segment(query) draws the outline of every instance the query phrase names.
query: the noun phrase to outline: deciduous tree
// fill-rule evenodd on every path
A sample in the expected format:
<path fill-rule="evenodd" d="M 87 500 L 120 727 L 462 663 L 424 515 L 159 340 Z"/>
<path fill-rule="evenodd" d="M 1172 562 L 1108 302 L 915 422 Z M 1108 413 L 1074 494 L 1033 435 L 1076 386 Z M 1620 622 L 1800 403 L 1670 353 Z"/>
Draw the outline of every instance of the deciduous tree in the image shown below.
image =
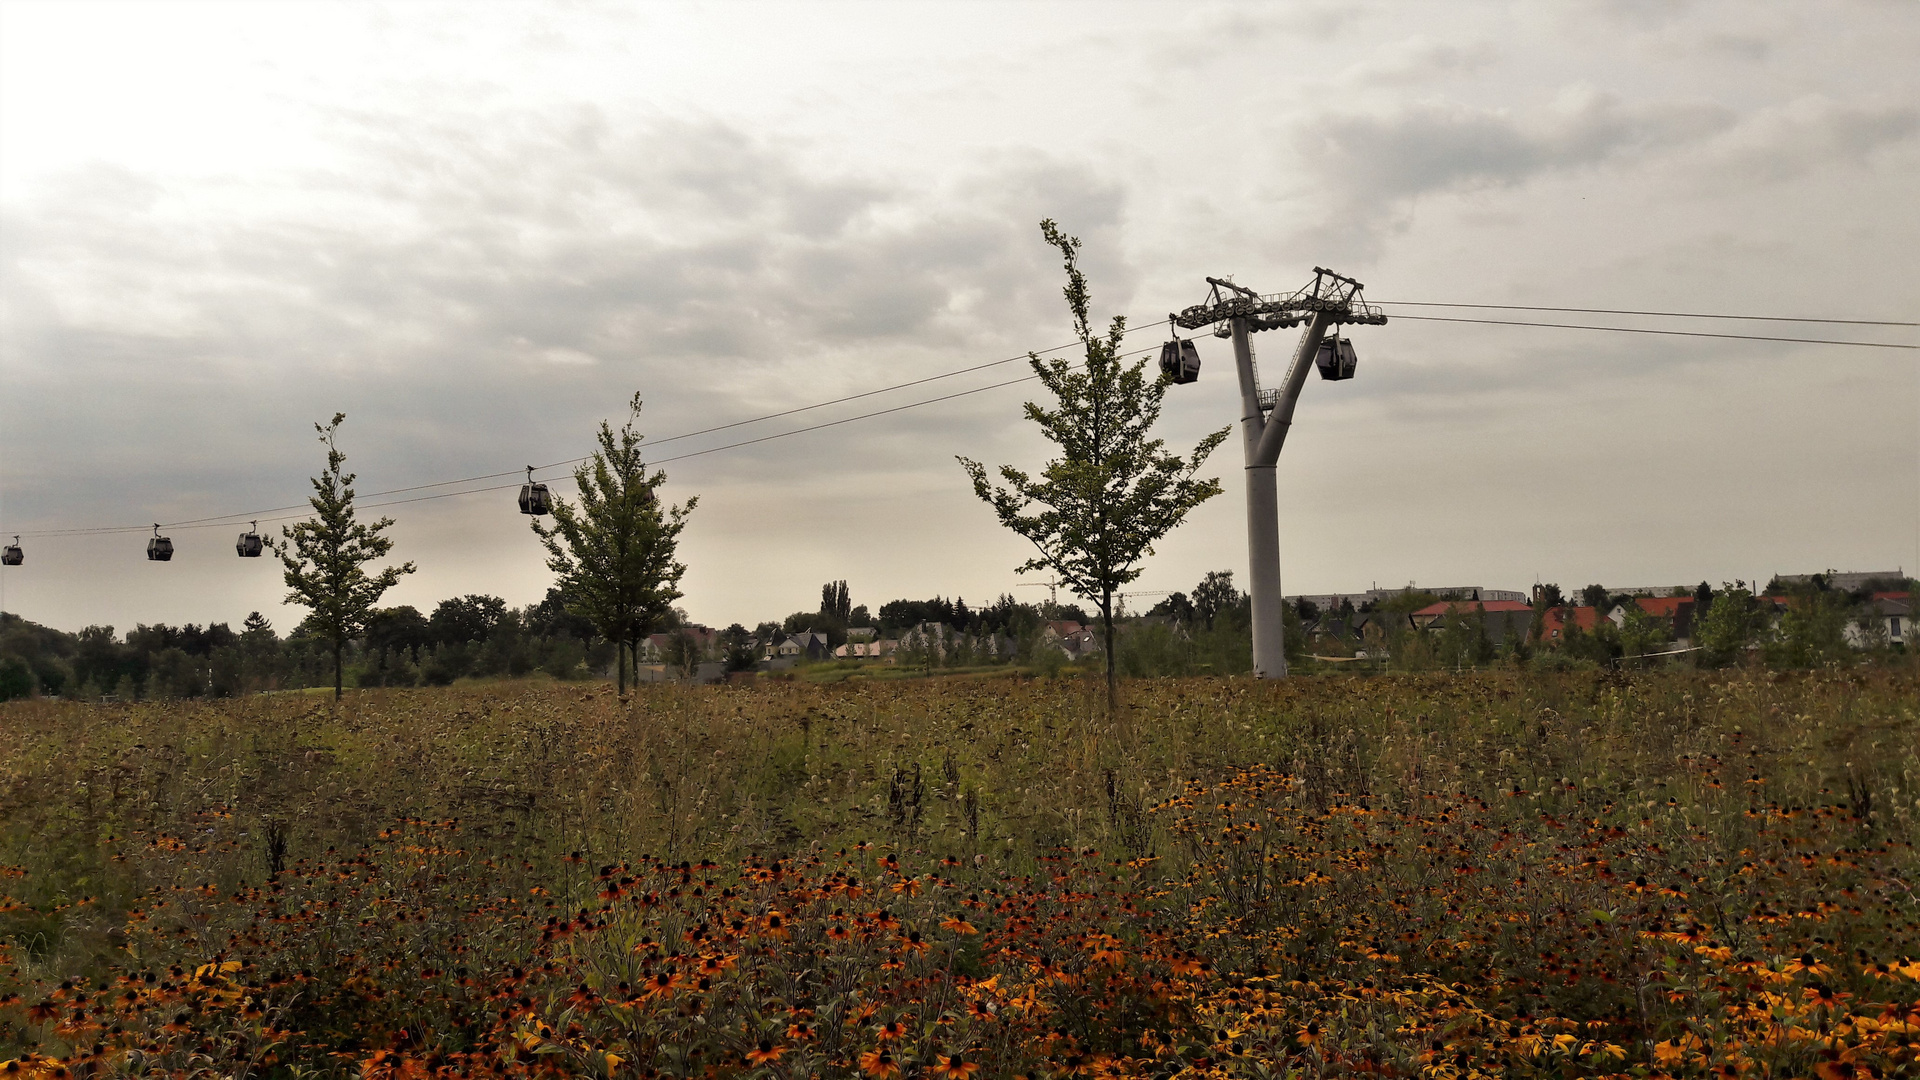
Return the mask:
<path fill-rule="evenodd" d="M 381 596 L 415 568 L 410 561 L 369 575 L 366 565 L 391 553 L 393 541 L 382 534 L 395 523 L 388 517 L 368 524 L 358 521 L 353 504 L 355 475 L 344 473 L 344 454 L 337 447 L 336 434 L 346 415 L 337 412 L 328 425 L 314 425 L 327 449 L 327 466 L 321 475 L 311 478 L 314 493 L 309 500 L 316 517 L 282 529 L 281 539 L 271 546 L 284 564 L 284 581 L 290 590 L 285 602 L 310 609 L 305 625 L 331 645 L 336 701 L 342 696 L 344 644 L 362 632 Z"/>
<path fill-rule="evenodd" d="M 1091 294 L 1077 262 L 1080 240 L 1062 234 L 1051 219 L 1041 222 L 1042 236 L 1062 254 L 1067 280 L 1064 292 L 1085 357 L 1078 367 L 1067 359 L 1028 355 L 1032 371 L 1055 400 L 1051 408 L 1029 401 L 1024 413 L 1060 451 L 1036 479 L 1009 465 L 997 470 L 1005 486 L 996 486 L 981 463 L 960 456 L 978 497 L 992 506 L 1001 523 L 1031 541 L 1037 552 L 1018 569 L 1049 571 L 1100 611 L 1110 711 L 1118 706 L 1113 625 L 1115 594 L 1140 576 L 1142 560 L 1193 508 L 1222 491 L 1218 480 L 1197 478 L 1195 472 L 1230 431 L 1225 427 L 1203 438 L 1186 459 L 1166 451 L 1163 441 L 1152 436 L 1169 382 L 1147 378 L 1145 358 L 1129 364 L 1120 355 L 1126 320 L 1114 316 L 1105 335 L 1095 333 L 1090 322 Z"/>
<path fill-rule="evenodd" d="M 549 552 L 548 566 L 558 577 L 568 610 L 591 621 L 597 633 L 618 646 L 618 690 L 626 693 L 629 656 L 682 594 L 677 587 L 687 567 L 676 561 L 677 541 L 698 498 L 679 506 L 663 506 L 656 491 L 667 480 L 664 471 L 648 471 L 641 452 L 643 437 L 636 427 L 643 402 L 637 393 L 631 400 L 629 418 L 617 434 L 605 420 L 598 429 L 598 449 L 574 472 L 579 505 L 554 497 L 551 528 L 534 518 L 531 525 Z"/>
<path fill-rule="evenodd" d="M 1207 630 L 1212 631 L 1217 615 L 1236 606 L 1240 600 L 1241 594 L 1232 581 L 1232 570 L 1208 572 L 1200 583 L 1195 587 L 1192 599 L 1194 609 L 1204 623 Z"/>

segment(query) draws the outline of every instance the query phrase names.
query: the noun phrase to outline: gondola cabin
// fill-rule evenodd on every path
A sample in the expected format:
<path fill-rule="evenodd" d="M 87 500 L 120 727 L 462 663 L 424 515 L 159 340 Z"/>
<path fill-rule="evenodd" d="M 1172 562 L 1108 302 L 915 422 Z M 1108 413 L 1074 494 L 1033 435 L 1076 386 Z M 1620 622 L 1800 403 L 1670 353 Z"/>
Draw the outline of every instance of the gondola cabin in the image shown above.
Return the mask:
<path fill-rule="evenodd" d="M 1350 340 L 1339 337 L 1326 337 L 1321 342 L 1315 359 L 1321 378 L 1328 380 L 1341 380 L 1353 378 L 1357 362 L 1357 355 Z"/>
<path fill-rule="evenodd" d="M 250 531 L 239 535 L 236 544 L 236 551 L 238 556 L 244 558 L 260 558 L 264 549 L 264 542 L 257 532 L 257 522 L 254 527 Z"/>
<path fill-rule="evenodd" d="M 551 514 L 551 496 L 547 484 L 532 480 L 533 467 L 529 466 L 527 470 L 527 481 L 520 490 L 518 502 L 521 514 L 531 516 L 543 516 Z"/>
<path fill-rule="evenodd" d="M 1195 344 L 1192 340 L 1176 338 L 1164 343 L 1160 359 L 1160 370 L 1169 381 L 1176 384 L 1188 384 L 1197 381 L 1201 364 Z"/>
<path fill-rule="evenodd" d="M 0 553 L 0 563 L 9 566 L 15 566 L 22 565 L 24 560 L 23 550 L 19 543 L 20 537 L 16 535 L 13 543 L 5 546 L 4 551 Z"/>
<path fill-rule="evenodd" d="M 147 556 L 150 561 L 170 561 L 173 555 L 173 545 L 170 538 L 158 534 L 159 525 L 155 524 L 155 534 L 149 541 L 147 547 Z"/>

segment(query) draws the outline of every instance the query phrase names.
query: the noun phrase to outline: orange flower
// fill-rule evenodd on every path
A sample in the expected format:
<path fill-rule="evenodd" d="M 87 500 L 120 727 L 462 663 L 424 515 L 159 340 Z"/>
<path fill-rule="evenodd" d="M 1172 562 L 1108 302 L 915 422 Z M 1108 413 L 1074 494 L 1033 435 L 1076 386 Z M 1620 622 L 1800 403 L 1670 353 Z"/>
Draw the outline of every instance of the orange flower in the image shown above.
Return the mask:
<path fill-rule="evenodd" d="M 1837 1007 L 1844 1000 L 1853 996 L 1848 993 L 1835 991 L 1824 984 L 1816 982 L 1803 990 L 1803 994 L 1811 1001 L 1819 1005 L 1829 1008 Z"/>
<path fill-rule="evenodd" d="M 762 1039 L 756 1048 L 748 1051 L 746 1055 L 748 1061 L 755 1066 L 762 1065 L 779 1060 L 788 1050 L 783 1046 L 775 1046 L 769 1039 Z"/>
<path fill-rule="evenodd" d="M 1809 953 L 1804 953 L 1799 957 L 1787 963 L 1785 970 L 1790 973 L 1797 974 L 1819 975 L 1826 974 L 1830 971 L 1827 965 L 1819 961 Z"/>
<path fill-rule="evenodd" d="M 957 917 L 949 917 L 941 922 L 941 928 L 964 935 L 978 934 L 978 929 L 968 922 Z"/>
<path fill-rule="evenodd" d="M 977 1063 L 966 1061 L 961 1054 L 956 1053 L 949 1055 L 938 1055 L 932 1070 L 933 1074 L 946 1080 L 966 1080 L 980 1067 Z"/>
<path fill-rule="evenodd" d="M 906 1025 L 900 1021 L 894 1020 L 881 1025 L 876 1030 L 877 1037 L 881 1042 L 890 1041 L 902 1037 L 906 1030 Z"/>
<path fill-rule="evenodd" d="M 879 1080 L 890 1080 L 900 1074 L 900 1067 L 888 1050 L 882 1048 L 864 1052 L 860 1058 L 860 1068 L 869 1076 Z"/>
<path fill-rule="evenodd" d="M 642 997 L 646 1000 L 664 1000 L 670 998 L 676 989 L 680 987 L 684 981 L 684 976 L 678 973 L 670 973 L 662 972 L 647 978 L 642 984 Z"/>

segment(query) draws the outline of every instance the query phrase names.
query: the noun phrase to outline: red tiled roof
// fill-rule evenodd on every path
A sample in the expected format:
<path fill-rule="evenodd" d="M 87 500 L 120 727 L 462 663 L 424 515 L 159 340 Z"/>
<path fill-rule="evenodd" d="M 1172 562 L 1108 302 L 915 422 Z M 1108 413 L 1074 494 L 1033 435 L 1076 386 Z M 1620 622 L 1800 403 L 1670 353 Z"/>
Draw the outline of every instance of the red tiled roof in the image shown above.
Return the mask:
<path fill-rule="evenodd" d="M 1635 602 L 1646 614 L 1667 617 L 1672 617 L 1685 605 L 1695 604 L 1694 598 L 1690 596 L 1686 597 L 1670 596 L 1668 597 L 1635 597 Z"/>
<path fill-rule="evenodd" d="M 1584 632 L 1591 632 L 1597 626 L 1599 619 L 1605 616 L 1596 607 L 1582 605 L 1573 607 L 1559 606 L 1550 609 L 1544 614 L 1542 626 L 1543 637 L 1550 641 L 1559 637 L 1569 621 Z"/>
<path fill-rule="evenodd" d="M 1523 601 L 1505 601 L 1501 600 L 1487 601 L 1454 600 L 1441 601 L 1418 610 L 1412 613 L 1415 617 L 1444 615 L 1456 610 L 1472 611 L 1478 609 L 1488 612 L 1503 612 L 1531 610 L 1531 605 Z"/>

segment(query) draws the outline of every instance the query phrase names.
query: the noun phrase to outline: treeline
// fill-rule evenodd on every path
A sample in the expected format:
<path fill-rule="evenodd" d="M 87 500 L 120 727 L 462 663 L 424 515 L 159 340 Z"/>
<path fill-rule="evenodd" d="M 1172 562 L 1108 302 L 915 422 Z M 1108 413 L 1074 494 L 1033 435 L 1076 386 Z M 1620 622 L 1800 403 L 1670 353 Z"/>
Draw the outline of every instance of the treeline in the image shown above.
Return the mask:
<path fill-rule="evenodd" d="M 237 632 L 227 624 L 139 625 L 121 637 L 112 626 L 90 626 L 75 634 L 38 625 L 12 614 L 0 614 L 0 700 L 37 695 L 124 700 L 226 697 L 252 692 L 326 686 L 333 681 L 331 643 L 304 622 L 282 637 L 259 612 L 253 612 Z M 563 598 L 551 589 L 541 603 L 513 609 L 497 596 L 473 595 L 444 600 L 426 614 L 409 605 L 375 610 L 364 634 L 347 647 L 347 682 L 360 686 L 446 685 L 462 677 L 526 676 L 540 670 L 555 678 L 582 678 L 605 671 L 614 660 L 614 646 L 595 635 L 589 622 L 568 612 Z"/>
<path fill-rule="evenodd" d="M 1069 620 L 1085 624 L 1090 618 L 1083 608 L 1071 603 L 1052 606 L 1019 601 L 1010 594 L 1003 594 L 989 606 L 972 609 L 963 598 L 947 599 L 939 595 L 927 600 L 898 599 L 881 604 L 876 615 L 865 605 L 853 605 L 845 580 L 824 584 L 819 610 L 796 612 L 777 622 L 764 621 L 751 631 L 752 638 L 765 643 L 786 634 L 823 633 L 834 646 L 846 643 L 849 630 L 870 630 L 878 638 L 896 637 L 923 625 L 941 625 L 960 635 L 975 637 L 1003 636 L 1017 638 L 1034 632 L 1048 621 Z"/>

